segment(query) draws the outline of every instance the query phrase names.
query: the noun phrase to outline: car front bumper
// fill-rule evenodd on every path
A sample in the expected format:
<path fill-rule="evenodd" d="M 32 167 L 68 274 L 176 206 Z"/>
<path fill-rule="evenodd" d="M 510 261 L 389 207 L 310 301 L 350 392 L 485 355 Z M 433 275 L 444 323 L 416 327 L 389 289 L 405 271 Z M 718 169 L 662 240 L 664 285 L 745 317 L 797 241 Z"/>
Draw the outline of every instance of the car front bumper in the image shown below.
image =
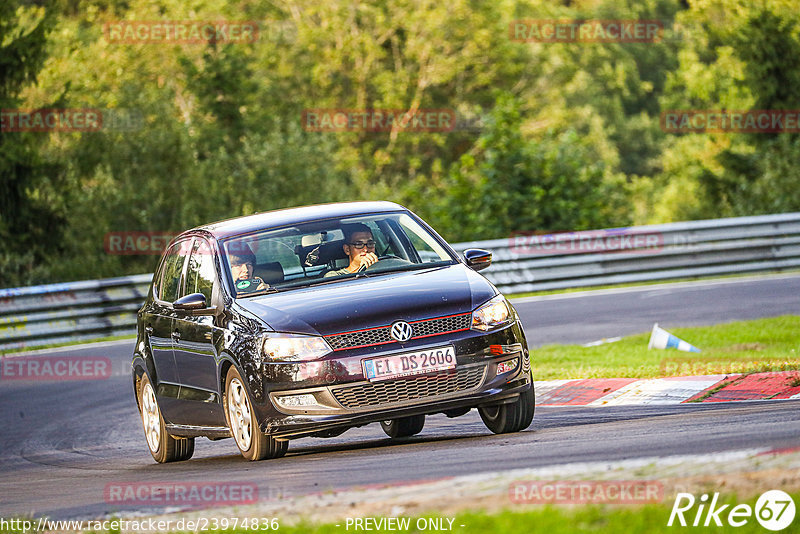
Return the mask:
<path fill-rule="evenodd" d="M 474 333 L 456 338 L 442 339 L 406 348 L 421 349 L 449 344 L 456 348 L 457 368 L 447 372 L 374 382 L 365 379 L 360 362 L 367 357 L 376 357 L 376 352 L 346 355 L 327 362 L 309 362 L 304 366 L 293 363 L 295 381 L 279 383 L 267 381 L 273 385 L 265 393 L 266 402 L 257 408 L 261 430 L 274 437 L 299 437 L 323 431 L 362 425 L 379 421 L 422 414 L 429 414 L 512 401 L 533 385 L 527 348 L 520 324 L 516 322 L 502 330 L 491 333 Z M 269 370 L 286 376 L 286 369 L 277 368 L 277 364 Z M 498 373 L 498 364 L 504 364 L 505 369 Z M 394 354 L 398 351 L 389 350 L 382 354 Z"/>

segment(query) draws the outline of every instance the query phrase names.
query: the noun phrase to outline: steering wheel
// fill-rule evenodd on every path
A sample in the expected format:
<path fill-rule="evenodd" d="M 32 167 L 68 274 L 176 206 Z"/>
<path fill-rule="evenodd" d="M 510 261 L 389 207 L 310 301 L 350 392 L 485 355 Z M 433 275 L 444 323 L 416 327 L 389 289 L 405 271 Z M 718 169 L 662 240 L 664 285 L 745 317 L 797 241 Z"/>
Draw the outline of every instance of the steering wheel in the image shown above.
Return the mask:
<path fill-rule="evenodd" d="M 374 263 L 365 269 L 364 270 L 370 271 L 377 267 L 381 268 L 399 266 L 407 265 L 412 263 L 392 254 L 386 254 L 378 257 L 378 261 Z M 363 271 L 359 268 L 359 272 Z"/>

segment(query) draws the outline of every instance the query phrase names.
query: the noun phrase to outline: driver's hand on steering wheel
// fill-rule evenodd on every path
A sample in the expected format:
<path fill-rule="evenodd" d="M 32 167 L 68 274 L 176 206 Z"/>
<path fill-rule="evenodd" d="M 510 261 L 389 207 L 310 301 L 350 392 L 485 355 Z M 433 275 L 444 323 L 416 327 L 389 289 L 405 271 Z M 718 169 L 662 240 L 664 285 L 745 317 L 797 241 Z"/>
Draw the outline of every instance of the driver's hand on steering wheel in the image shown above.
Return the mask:
<path fill-rule="evenodd" d="M 359 262 L 356 270 L 368 267 L 378 261 L 378 256 L 374 253 L 365 251 L 356 257 Z"/>

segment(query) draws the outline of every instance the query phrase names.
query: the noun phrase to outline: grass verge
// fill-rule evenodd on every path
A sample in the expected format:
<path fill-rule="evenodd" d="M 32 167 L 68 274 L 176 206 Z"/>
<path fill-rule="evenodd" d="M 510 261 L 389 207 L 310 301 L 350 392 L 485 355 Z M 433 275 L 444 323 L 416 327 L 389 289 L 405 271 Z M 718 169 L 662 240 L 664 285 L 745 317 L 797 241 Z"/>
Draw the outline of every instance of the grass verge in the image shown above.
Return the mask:
<path fill-rule="evenodd" d="M 545 532 L 549 534 L 593 533 L 600 534 L 643 534 L 668 532 L 674 529 L 681 532 L 761 533 L 768 532 L 753 515 L 736 519 L 747 522 L 738 528 L 727 523 L 728 514 L 733 507 L 741 504 L 746 505 L 755 513 L 756 498 L 739 500 L 735 497 L 722 495 L 715 508 L 728 504 L 719 517 L 722 527 L 716 526 L 712 518 L 709 526 L 703 526 L 707 513 L 707 506 L 703 510 L 697 527 L 692 526 L 698 511 L 697 504 L 683 514 L 688 526 L 681 526 L 676 517 L 672 527 L 667 526 L 673 506 L 673 499 L 665 499 L 665 503 L 640 506 L 579 505 L 567 506 L 541 506 L 519 510 L 504 510 L 497 513 L 471 512 L 449 517 L 425 516 L 410 519 L 408 528 L 401 531 L 412 533 L 434 531 L 425 518 L 442 521 L 448 527 L 448 520 L 453 519 L 451 528 L 443 528 L 461 534 L 518 534 L 522 532 Z M 280 532 L 287 534 L 335 534 L 358 531 L 351 523 L 348 529 L 344 520 L 336 524 L 316 524 L 280 525 Z M 800 493 L 790 494 L 795 503 L 800 503 Z M 248 533 L 247 529 L 224 532 Z M 391 532 L 386 529 L 375 529 L 376 532 Z M 791 524 L 784 532 L 793 532 Z M 795 517 L 794 526 L 800 520 Z"/>
<path fill-rule="evenodd" d="M 800 369 L 800 316 L 787 315 L 781 317 L 734 322 L 706 327 L 676 328 L 669 331 L 701 349 L 700 353 L 681 352 L 673 349 L 661 350 L 647 349 L 650 333 L 626 337 L 619 341 L 590 347 L 578 345 L 547 345 L 531 351 L 535 380 L 627 377 L 642 378 L 795 370 Z"/>
<path fill-rule="evenodd" d="M 725 507 L 717 516 L 722 526 L 717 525 L 713 518 L 708 518 L 709 526 L 704 525 L 708 515 L 708 503 L 699 509 L 699 500 L 695 500 L 695 505 L 682 514 L 687 526 L 680 525 L 677 515 L 668 527 L 674 501 L 671 497 L 658 504 L 636 505 L 615 505 L 599 504 L 577 505 L 528 505 L 519 509 L 505 509 L 496 512 L 472 511 L 455 515 L 427 515 L 415 517 L 395 516 L 389 528 L 388 517 L 372 517 L 368 528 L 358 528 L 353 522 L 354 518 L 343 519 L 334 523 L 318 523 L 302 522 L 289 524 L 277 519 L 277 529 L 267 527 L 271 518 L 255 518 L 252 528 L 242 528 L 218 530 L 212 528 L 204 531 L 212 533 L 249 534 L 256 532 L 280 532 L 284 534 L 337 534 L 360 531 L 421 533 L 436 531 L 448 531 L 460 534 L 517 534 L 524 532 L 555 534 L 589 533 L 594 534 L 657 534 L 671 531 L 729 533 L 745 534 L 770 532 L 755 517 L 757 498 L 739 499 L 734 495 L 722 494 L 716 503 L 715 510 Z M 729 523 L 728 515 L 734 507 L 743 505 L 750 509 L 750 516 L 740 508 L 740 515 L 733 520 L 744 523 L 736 527 Z M 800 519 L 796 514 L 794 519 L 782 532 L 796 532 L 796 526 Z M 0 531 L 15 534 L 36 531 L 10 527 Z M 770 502 L 768 508 L 792 513 L 781 505 Z M 795 503 L 800 503 L 800 493 L 788 493 Z M 698 526 L 692 526 L 699 512 Z M 89 530 L 98 534 L 108 532 Z M 764 517 L 768 515 L 762 506 Z"/>

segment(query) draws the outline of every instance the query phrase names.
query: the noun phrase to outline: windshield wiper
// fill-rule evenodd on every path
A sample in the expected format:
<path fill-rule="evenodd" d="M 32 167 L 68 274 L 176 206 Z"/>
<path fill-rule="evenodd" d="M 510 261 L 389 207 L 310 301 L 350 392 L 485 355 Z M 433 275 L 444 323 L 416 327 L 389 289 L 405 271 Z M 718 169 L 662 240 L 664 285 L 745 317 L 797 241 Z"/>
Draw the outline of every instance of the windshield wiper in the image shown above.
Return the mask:
<path fill-rule="evenodd" d="M 302 281 L 305 283 L 299 283 L 295 282 L 288 285 L 283 285 L 280 289 L 282 290 L 308 287 L 328 284 L 351 279 L 356 278 L 358 274 L 364 275 L 364 273 L 349 273 L 335 276 L 333 277 L 325 277 L 317 279 L 313 279 Z"/>
<path fill-rule="evenodd" d="M 370 275 L 384 274 L 407 271 L 438 268 L 453 265 L 453 262 L 430 262 L 426 263 L 416 263 L 383 270 L 370 271 Z"/>
<path fill-rule="evenodd" d="M 444 267 L 454 264 L 451 262 L 438 262 L 436 263 L 427 263 L 411 264 L 397 268 L 385 270 L 373 271 L 358 271 L 354 273 L 343 274 L 332 277 L 305 280 L 301 283 L 297 282 L 283 285 L 279 288 L 272 287 L 267 290 L 249 294 L 248 296 L 295 289 L 331 284 L 347 280 L 369 278 L 378 275 L 389 274 L 398 272 L 427 269 L 431 269 Z"/>
<path fill-rule="evenodd" d="M 268 287 L 268 288 L 243 295 L 241 297 L 237 297 L 237 298 L 246 297 L 256 296 L 273 293 L 276 293 L 280 291 L 280 289 L 273 287 Z"/>

